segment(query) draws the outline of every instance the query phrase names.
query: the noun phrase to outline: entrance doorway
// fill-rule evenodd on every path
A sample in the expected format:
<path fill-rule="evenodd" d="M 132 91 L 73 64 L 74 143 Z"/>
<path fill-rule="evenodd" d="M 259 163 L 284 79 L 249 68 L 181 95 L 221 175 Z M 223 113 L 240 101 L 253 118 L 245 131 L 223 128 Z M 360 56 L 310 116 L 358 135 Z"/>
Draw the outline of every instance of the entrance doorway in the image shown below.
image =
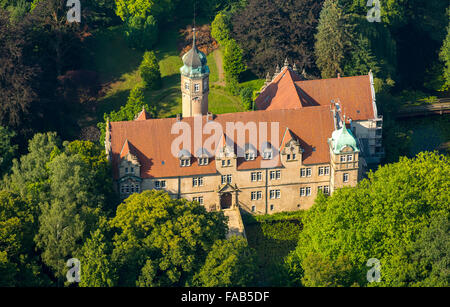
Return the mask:
<path fill-rule="evenodd" d="M 231 208 L 232 204 L 232 194 L 229 192 L 222 194 L 220 198 L 220 206 L 222 210 Z"/>

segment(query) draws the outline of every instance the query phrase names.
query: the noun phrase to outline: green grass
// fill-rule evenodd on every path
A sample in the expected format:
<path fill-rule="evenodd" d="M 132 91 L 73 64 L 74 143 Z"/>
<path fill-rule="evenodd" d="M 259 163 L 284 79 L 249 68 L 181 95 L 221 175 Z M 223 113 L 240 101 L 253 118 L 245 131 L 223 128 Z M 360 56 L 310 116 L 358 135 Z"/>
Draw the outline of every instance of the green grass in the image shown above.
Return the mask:
<path fill-rule="evenodd" d="M 253 91 L 259 91 L 263 85 L 264 85 L 265 81 L 264 79 L 254 79 L 256 80 L 252 80 L 240 83 L 240 86 L 241 88 L 248 87 L 252 88 Z"/>
<path fill-rule="evenodd" d="M 219 80 L 218 71 L 217 65 L 214 56 L 214 51 L 207 56 L 207 59 L 208 65 L 210 69 L 210 74 L 209 78 L 210 84 L 217 82 Z"/>
<path fill-rule="evenodd" d="M 94 70 L 98 72 L 102 83 L 107 85 L 104 96 L 98 100 L 95 117 L 99 121 L 103 121 L 103 115 L 112 111 L 118 111 L 121 106 L 125 105 L 130 92 L 133 87 L 142 82 L 138 69 L 144 52 L 129 48 L 125 40 L 122 25 L 94 31 L 92 36 L 88 38 L 86 50 L 84 56 L 85 69 Z M 146 90 L 145 97 L 149 104 L 156 105 L 159 117 L 172 117 L 181 112 L 180 69 L 182 62 L 177 46 L 180 34 L 178 25 L 167 29 L 160 33 L 160 39 L 153 50 L 158 57 L 162 79 L 162 88 L 158 90 Z M 234 96 L 222 87 L 212 85 L 219 80 L 217 64 L 214 58 L 214 52 L 207 56 L 211 73 L 210 80 L 209 110 L 216 114 L 239 112 L 244 111 L 239 97 Z M 251 80 L 241 84 L 256 89 L 260 89 L 261 80 Z"/>
<path fill-rule="evenodd" d="M 302 211 L 288 213 L 281 213 L 272 215 L 252 216 L 243 213 L 244 224 L 249 246 L 255 249 L 257 253 L 259 271 L 257 279 L 259 286 L 286 286 L 289 279 L 288 273 L 284 264 L 285 257 L 297 247 L 299 233 L 302 229 L 301 219 L 306 212 Z"/>

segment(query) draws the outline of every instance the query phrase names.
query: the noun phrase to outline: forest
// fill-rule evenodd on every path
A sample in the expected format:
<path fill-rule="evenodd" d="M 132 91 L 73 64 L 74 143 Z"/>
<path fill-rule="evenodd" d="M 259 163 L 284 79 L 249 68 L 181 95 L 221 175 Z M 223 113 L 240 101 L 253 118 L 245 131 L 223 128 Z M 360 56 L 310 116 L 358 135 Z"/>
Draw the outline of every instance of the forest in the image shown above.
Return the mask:
<path fill-rule="evenodd" d="M 78 258 L 83 268 L 80 287 L 140 286 L 305 286 L 449 286 L 450 120 L 446 114 L 438 121 L 446 138 L 436 151 L 411 155 L 410 129 L 394 118 L 397 110 L 450 97 L 450 9 L 447 0 L 380 0 L 380 22 L 368 22 L 367 0 L 81 0 L 81 22 L 68 22 L 66 0 L 0 0 L 0 286 L 69 286 L 66 276 L 68 258 Z M 112 172 L 103 147 L 105 122 L 131 120 L 144 108 L 155 117 L 173 116 L 180 110 L 179 78 L 180 56 L 190 41 L 193 25 L 199 28 L 199 43 L 207 52 L 211 73 L 211 103 L 213 110 L 223 113 L 251 110 L 254 99 L 266 76 L 287 58 L 311 79 L 361 75 L 373 71 L 379 111 L 384 117 L 383 139 L 386 155 L 382 165 L 374 167 L 356 187 L 340 189 L 330 196 L 320 195 L 312 209 L 306 212 L 257 217 L 244 216 L 249 239 L 226 239 L 227 221 L 222 212 L 207 212 L 199 203 L 172 199 L 164 192 L 146 191 L 121 200 L 113 188 Z M 368 258 L 380 259 L 383 270 L 381 282 L 371 283 L 366 278 Z"/>

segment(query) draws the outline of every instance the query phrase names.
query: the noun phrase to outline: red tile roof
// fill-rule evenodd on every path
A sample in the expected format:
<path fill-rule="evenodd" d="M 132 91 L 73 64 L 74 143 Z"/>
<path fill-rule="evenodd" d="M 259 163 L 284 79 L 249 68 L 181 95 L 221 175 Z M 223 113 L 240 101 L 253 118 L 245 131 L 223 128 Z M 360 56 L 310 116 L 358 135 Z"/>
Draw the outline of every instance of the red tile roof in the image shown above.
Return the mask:
<path fill-rule="evenodd" d="M 259 110 L 292 109 L 313 106 L 329 106 L 332 100 L 339 101 L 342 109 L 343 113 L 353 120 L 364 120 L 373 119 L 375 116 L 372 100 L 370 75 L 327 79 L 301 81 L 299 76 L 289 68 L 285 67 L 281 72 L 263 91 L 255 101 L 256 108 Z"/>
<path fill-rule="evenodd" d="M 172 126 L 177 122 L 177 118 L 166 118 L 164 119 L 154 119 L 124 122 L 111 122 L 111 151 L 114 170 L 114 178 L 118 178 L 118 163 L 126 147 L 132 148 L 132 154 L 137 157 L 141 165 L 141 178 L 154 178 L 212 174 L 217 173 L 214 158 L 211 158 L 207 166 L 199 166 L 196 158 L 192 156 L 192 164 L 188 167 L 180 167 L 179 159 L 171 154 L 171 143 L 181 134 L 171 134 Z M 260 123 L 266 122 L 268 138 L 274 147 L 279 148 L 283 139 L 284 134 L 287 128 L 298 137 L 301 146 L 304 150 L 303 157 L 303 164 L 316 164 L 329 162 L 329 151 L 327 140 L 331 135 L 334 129 L 334 123 L 329 106 L 319 106 L 319 107 L 288 110 L 280 110 L 245 112 L 216 115 L 213 121 L 220 124 L 226 134 L 226 123 L 231 122 L 235 123 L 240 122 L 244 124 L 254 122 L 258 128 Z M 246 161 L 242 158 L 238 158 L 238 170 L 261 168 L 261 156 L 258 152 L 257 158 L 252 161 Z M 271 132 L 271 123 L 279 122 L 278 137 L 278 142 L 274 142 L 276 138 Z M 190 127 L 194 127 L 194 117 L 184 118 L 180 121 L 189 124 Z M 202 116 L 203 128 L 207 121 L 207 116 Z M 195 155 L 199 148 L 191 148 L 191 154 Z M 203 135 L 203 143 L 207 139 L 212 135 Z M 191 143 L 194 147 L 193 132 L 191 134 Z M 254 144 L 254 148 L 260 149 L 259 144 Z M 245 141 L 248 142 L 248 134 Z M 236 143 L 236 136 L 233 137 Z"/>

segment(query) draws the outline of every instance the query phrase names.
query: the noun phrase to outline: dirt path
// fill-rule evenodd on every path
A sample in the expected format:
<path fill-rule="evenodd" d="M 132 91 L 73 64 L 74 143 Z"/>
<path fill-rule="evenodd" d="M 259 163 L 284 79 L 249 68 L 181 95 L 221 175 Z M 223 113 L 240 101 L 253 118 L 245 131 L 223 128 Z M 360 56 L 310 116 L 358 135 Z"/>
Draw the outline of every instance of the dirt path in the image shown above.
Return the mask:
<path fill-rule="evenodd" d="M 216 64 L 218 72 L 218 77 L 219 79 L 215 84 L 223 86 L 226 86 L 225 81 L 225 75 L 223 67 L 223 62 L 222 53 L 221 49 L 217 49 L 214 53 L 214 57 Z"/>

